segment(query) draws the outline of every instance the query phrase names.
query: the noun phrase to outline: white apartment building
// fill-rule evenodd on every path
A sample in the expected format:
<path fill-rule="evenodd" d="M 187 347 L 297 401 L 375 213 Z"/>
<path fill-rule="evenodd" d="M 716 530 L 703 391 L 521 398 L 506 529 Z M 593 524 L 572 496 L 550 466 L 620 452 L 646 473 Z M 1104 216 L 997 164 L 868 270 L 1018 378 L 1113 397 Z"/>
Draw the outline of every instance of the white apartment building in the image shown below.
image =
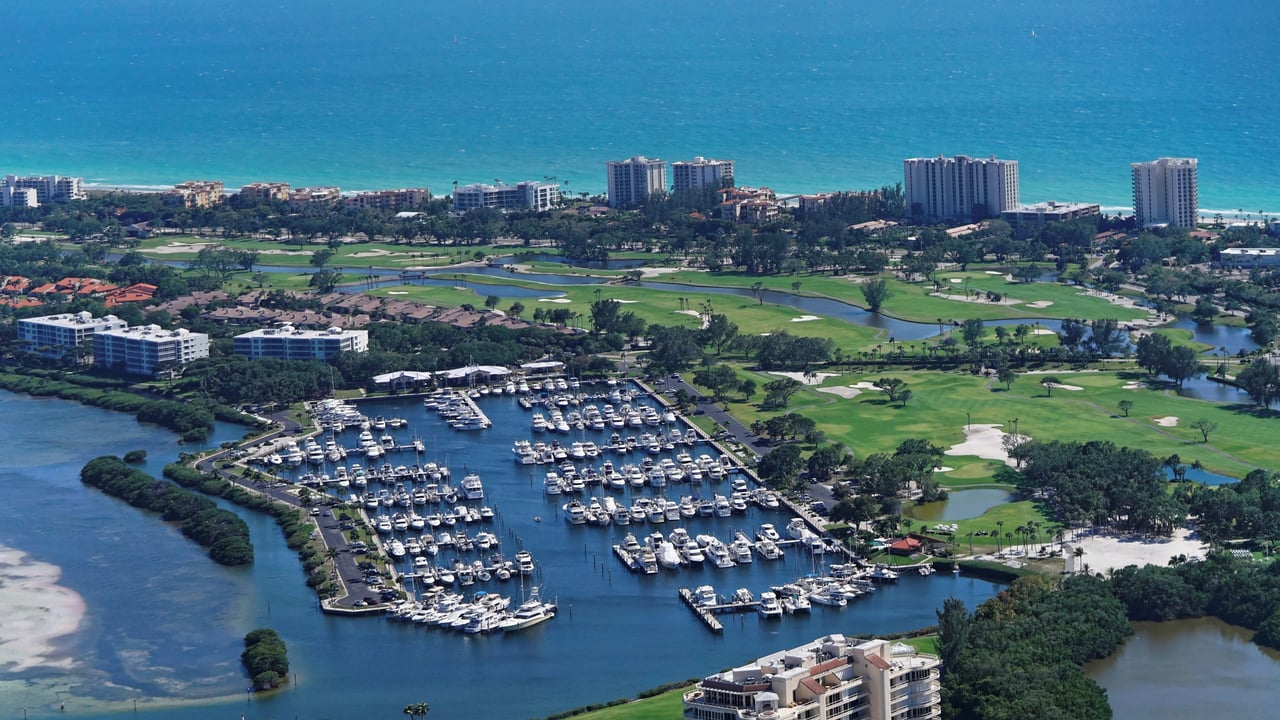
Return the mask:
<path fill-rule="evenodd" d="M 610 207 L 619 208 L 637 207 L 645 203 L 649 195 L 666 189 L 666 162 L 660 159 L 652 159 L 641 156 L 635 156 L 627 160 L 607 162 L 608 184 L 608 200 Z"/>
<path fill-rule="evenodd" d="M 561 187 L 555 183 L 525 181 L 513 185 L 499 184 L 495 185 L 481 184 L 472 184 L 454 189 L 452 197 L 453 209 L 459 213 L 480 208 L 488 208 L 545 211 L 557 206 L 561 203 Z"/>
<path fill-rule="evenodd" d="M 33 188 L 21 188 L 4 185 L 0 187 L 0 207 L 17 207 L 34 208 L 39 206 L 38 195 L 38 191 Z"/>
<path fill-rule="evenodd" d="M 969 221 L 1001 216 L 1003 212 L 1019 205 L 1018 161 L 1003 160 L 993 157 L 983 159 L 960 155 L 950 158 L 940 155 L 935 158 L 916 158 L 904 160 L 904 181 L 907 210 L 914 217 L 928 221 L 944 220 L 957 221 Z"/>
<path fill-rule="evenodd" d="M 197 359 L 208 357 L 210 346 L 208 334 L 190 332 L 186 329 L 166 330 L 156 325 L 148 325 L 100 331 L 93 335 L 95 367 L 125 372 L 136 375 L 155 376 L 158 370 L 176 371 L 187 363 Z"/>
<path fill-rule="evenodd" d="M 1135 215 L 1139 226 L 1167 225 L 1175 227 L 1194 228 L 1198 217 L 1197 159 L 1193 158 L 1170 158 L 1166 157 L 1149 162 L 1132 163 L 1133 204 Z"/>
<path fill-rule="evenodd" d="M 3 187 L 19 190 L 31 189 L 36 191 L 36 205 L 27 205 L 31 207 L 35 207 L 42 203 L 57 201 L 81 200 L 86 198 L 81 178 L 54 175 L 44 176 L 29 176 L 23 177 L 12 175 L 8 175 L 4 178 Z M 22 192 L 21 197 L 25 200 L 27 195 Z"/>
<path fill-rule="evenodd" d="M 431 199 L 429 188 L 401 188 L 363 192 L 358 192 L 342 198 L 345 207 L 352 209 L 395 209 L 403 207 L 415 207 Z"/>
<path fill-rule="evenodd" d="M 710 185 L 717 188 L 721 187 L 726 180 L 732 181 L 734 174 L 734 160 L 714 160 L 698 156 L 689 161 L 680 161 L 672 163 L 673 183 L 673 191 L 678 192 L 694 189 Z"/>
<path fill-rule="evenodd" d="M 362 353 L 368 351 L 368 332 L 364 330 L 345 330 L 335 327 L 322 330 L 304 330 L 285 324 L 274 328 L 260 329 L 238 335 L 234 337 L 234 352 L 252 359 L 273 358 L 288 360 L 311 360 L 328 361 L 340 352 Z"/>
<path fill-rule="evenodd" d="M 936 657 L 917 653 L 913 648 L 878 639 L 863 641 L 834 633 L 797 648 L 780 651 L 744 666 L 706 677 L 683 696 L 683 719 L 688 720 L 916 720 L 940 718 L 940 662 Z"/>
<path fill-rule="evenodd" d="M 87 312 L 65 313 L 17 320 L 16 326 L 17 335 L 28 351 L 38 352 L 45 357 L 61 357 L 69 350 L 91 339 L 96 332 L 128 328 L 128 323 L 111 314 L 97 319 Z"/>

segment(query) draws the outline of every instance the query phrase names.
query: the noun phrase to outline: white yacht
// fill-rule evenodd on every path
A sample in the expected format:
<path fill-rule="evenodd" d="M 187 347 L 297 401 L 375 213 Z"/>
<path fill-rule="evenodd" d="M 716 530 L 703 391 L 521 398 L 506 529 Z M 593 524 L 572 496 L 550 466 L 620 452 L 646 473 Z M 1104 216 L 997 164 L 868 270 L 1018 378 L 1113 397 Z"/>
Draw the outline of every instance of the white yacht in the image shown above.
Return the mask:
<path fill-rule="evenodd" d="M 775 592 L 770 591 L 761 592 L 759 603 L 757 610 L 760 616 L 769 619 L 780 618 L 784 612 Z"/>
<path fill-rule="evenodd" d="M 474 473 L 470 473 L 465 475 L 461 483 L 461 487 L 464 498 L 468 500 L 479 500 L 484 498 L 484 491 L 482 482 L 478 474 Z"/>

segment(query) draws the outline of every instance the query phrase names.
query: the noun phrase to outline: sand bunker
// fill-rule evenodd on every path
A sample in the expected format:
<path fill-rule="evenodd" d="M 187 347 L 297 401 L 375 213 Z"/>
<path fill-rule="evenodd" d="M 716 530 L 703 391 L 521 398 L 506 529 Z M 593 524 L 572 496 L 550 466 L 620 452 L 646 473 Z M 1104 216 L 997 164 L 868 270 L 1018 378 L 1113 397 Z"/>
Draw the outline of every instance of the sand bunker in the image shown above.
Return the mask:
<path fill-rule="evenodd" d="M 812 321 L 821 319 L 817 316 L 811 315 L 803 315 L 791 319 L 791 322 L 805 322 Z"/>
<path fill-rule="evenodd" d="M 571 302 L 571 300 L 567 298 L 538 298 L 537 301 L 540 302 L 545 302 L 561 304 L 566 304 Z"/>
<path fill-rule="evenodd" d="M 1131 565 L 1167 565 L 1170 558 L 1185 554 L 1189 559 L 1204 558 L 1209 547 L 1189 530 L 1184 528 L 1175 531 L 1171 537 L 1150 538 L 1141 536 L 1089 535 L 1066 543 L 1068 547 L 1082 547 L 1085 553 L 1078 560 L 1078 564 L 1088 564 L 1091 572 L 1101 572 L 1118 569 Z"/>
<path fill-rule="evenodd" d="M 1035 302 L 1026 303 L 1026 307 L 1039 309 L 1046 308 L 1055 304 L 1051 301 L 1044 300 L 1034 301 Z"/>
<path fill-rule="evenodd" d="M 1044 328 L 1034 328 L 1031 332 L 1032 335 L 1040 336 L 1045 335 L 1054 335 L 1058 334 L 1055 331 Z"/>
<path fill-rule="evenodd" d="M 172 242 L 167 245 L 155 247 L 146 251 L 147 253 L 162 254 L 179 254 L 197 252 L 205 248 L 219 245 L 215 242 L 191 243 Z"/>
<path fill-rule="evenodd" d="M 640 302 L 636 300 L 618 299 L 614 299 L 614 302 L 621 304 L 632 304 Z"/>
<path fill-rule="evenodd" d="M 1081 391 L 1084 389 L 1080 386 L 1057 383 L 1047 383 L 1048 386 L 1057 389 L 1071 391 Z"/>
<path fill-rule="evenodd" d="M 417 253 L 405 252 L 394 252 L 384 249 L 376 248 L 351 254 L 348 256 L 354 258 L 379 257 L 400 256 L 412 256 Z"/>
<path fill-rule="evenodd" d="M 992 275 L 997 276 L 1002 275 L 1002 273 L 998 271 L 991 270 L 987 270 L 983 272 L 988 275 Z"/>
<path fill-rule="evenodd" d="M 406 291 L 395 291 L 393 290 L 388 292 L 389 295 L 406 295 L 409 293 Z"/>
<path fill-rule="evenodd" d="M 83 599 L 71 589 L 58 585 L 61 567 L 28 559 L 22 551 L 0 547 L 0 606 L 5 610 L 0 616 L 0 667 L 10 671 L 19 671 L 40 667 L 70 667 L 73 663 L 73 657 L 59 657 L 54 641 L 77 631 L 86 609 Z"/>
<path fill-rule="evenodd" d="M 1125 383 L 1122 387 L 1122 389 L 1129 390 L 1138 390 L 1143 388 L 1143 383 L 1139 381 L 1130 381 Z"/>
<path fill-rule="evenodd" d="M 688 315 L 700 319 L 700 328 L 705 329 L 709 326 L 710 318 L 709 316 L 705 317 L 697 310 L 678 310 L 674 313 Z"/>
<path fill-rule="evenodd" d="M 845 399 L 850 399 L 859 395 L 862 391 L 855 388 L 844 386 L 833 386 L 831 387 L 825 387 L 817 388 L 818 391 L 838 396 Z"/>
<path fill-rule="evenodd" d="M 949 281 L 952 283 L 962 283 L 964 279 L 958 278 L 951 278 Z"/>
<path fill-rule="evenodd" d="M 988 299 L 985 293 L 979 292 L 977 294 L 966 296 L 938 292 L 929 294 L 932 296 L 951 301 L 1002 305 L 1011 305 L 1020 304 L 1022 301 L 1005 297 L 1003 297 L 997 302 Z"/>
<path fill-rule="evenodd" d="M 999 429 L 1002 425 L 996 424 L 972 424 L 964 430 L 966 437 L 964 442 L 954 445 L 943 453 L 947 455 L 956 456 L 975 456 L 983 459 L 998 460 L 1012 467 L 1014 463 L 1009 457 L 1004 445 L 1004 437 L 1009 434 Z M 1030 440 L 1028 436 L 1021 436 L 1023 441 Z"/>
<path fill-rule="evenodd" d="M 952 467 L 943 465 L 945 466 L 938 466 L 934 468 L 934 472 L 949 472 L 955 470 Z"/>
<path fill-rule="evenodd" d="M 1153 422 L 1162 427 L 1176 427 L 1179 422 L 1179 417 L 1175 416 L 1167 416 L 1159 418 L 1153 418 Z"/>

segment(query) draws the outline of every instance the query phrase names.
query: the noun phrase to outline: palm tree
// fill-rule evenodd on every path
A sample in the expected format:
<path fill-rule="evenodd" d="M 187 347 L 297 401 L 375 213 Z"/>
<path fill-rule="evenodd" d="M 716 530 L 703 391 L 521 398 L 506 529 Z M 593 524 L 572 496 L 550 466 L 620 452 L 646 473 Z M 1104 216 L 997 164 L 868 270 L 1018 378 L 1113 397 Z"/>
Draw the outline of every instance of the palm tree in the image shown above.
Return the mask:
<path fill-rule="evenodd" d="M 429 712 L 429 703 L 424 702 L 410 704 L 405 706 L 403 713 L 414 720 L 423 720 Z"/>
<path fill-rule="evenodd" d="M 1003 528 L 1004 522 L 1003 520 L 997 520 L 998 529 L 996 533 L 997 545 L 997 549 L 998 551 L 1002 550 L 1001 541 L 1001 532 Z"/>

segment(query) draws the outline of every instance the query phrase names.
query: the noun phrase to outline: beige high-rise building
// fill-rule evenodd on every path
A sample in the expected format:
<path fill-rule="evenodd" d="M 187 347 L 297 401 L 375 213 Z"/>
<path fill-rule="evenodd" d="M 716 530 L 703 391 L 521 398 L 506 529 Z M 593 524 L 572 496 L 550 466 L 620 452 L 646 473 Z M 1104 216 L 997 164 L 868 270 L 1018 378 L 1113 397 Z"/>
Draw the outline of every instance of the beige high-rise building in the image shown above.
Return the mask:
<path fill-rule="evenodd" d="M 1197 159 L 1193 158 L 1173 158 L 1165 157 L 1149 162 L 1132 163 L 1133 208 L 1139 226 L 1167 225 L 1175 227 L 1194 228 L 1198 217 Z"/>
<path fill-rule="evenodd" d="M 672 163 L 673 185 L 673 192 L 680 192 L 710 185 L 717 188 L 721 187 L 726 180 L 732 181 L 734 176 L 734 161 L 709 159 L 699 156 L 690 161 L 680 161 Z"/>
<path fill-rule="evenodd" d="M 1020 205 L 1018 161 L 997 159 L 993 156 L 983 159 L 960 155 L 949 158 L 940 155 L 934 158 L 914 158 L 903 161 L 907 212 L 913 217 L 927 221 L 947 220 L 956 221 L 969 221 L 1000 216 L 1004 211 Z"/>
<path fill-rule="evenodd" d="M 666 162 L 660 159 L 653 159 L 642 156 L 636 156 L 627 160 L 607 162 L 608 182 L 608 199 L 610 207 L 619 208 L 628 208 L 640 206 L 645 203 L 649 195 L 666 189 Z"/>

